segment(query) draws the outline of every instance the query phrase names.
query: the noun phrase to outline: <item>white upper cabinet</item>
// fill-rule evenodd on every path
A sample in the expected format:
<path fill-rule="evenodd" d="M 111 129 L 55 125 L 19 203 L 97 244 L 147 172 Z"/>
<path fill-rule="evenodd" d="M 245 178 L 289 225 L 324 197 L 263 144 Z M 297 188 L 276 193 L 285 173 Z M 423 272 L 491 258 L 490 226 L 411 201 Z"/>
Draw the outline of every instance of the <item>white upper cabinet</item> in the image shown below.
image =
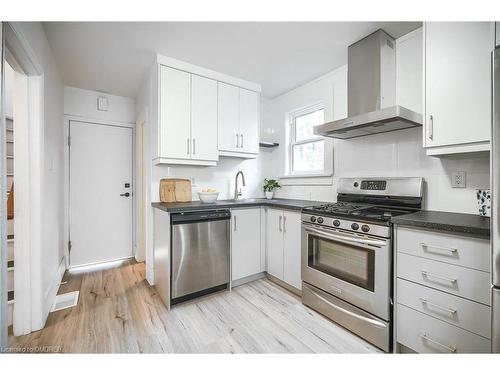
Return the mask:
<path fill-rule="evenodd" d="M 500 46 L 500 22 L 497 21 L 496 24 L 496 46 Z"/>
<path fill-rule="evenodd" d="M 428 155 L 437 155 L 483 151 L 489 150 L 491 119 L 491 54 L 493 47 L 493 22 L 429 22 L 424 24 L 424 142 Z"/>
<path fill-rule="evenodd" d="M 253 91 L 239 88 L 240 101 L 239 106 L 239 122 L 240 144 L 240 151 L 247 153 L 257 154 L 259 150 L 259 128 L 260 124 L 259 117 L 259 94 Z"/>
<path fill-rule="evenodd" d="M 218 121 L 218 146 L 220 151 L 237 152 L 239 151 L 239 88 L 235 86 L 219 82 L 218 85 L 218 110 L 219 114 Z"/>
<path fill-rule="evenodd" d="M 157 64 L 151 76 L 151 93 L 149 106 L 154 109 L 150 120 L 154 129 L 152 142 L 157 144 L 153 151 L 153 160 L 155 164 L 177 164 L 215 166 L 220 155 L 253 158 L 258 156 L 259 114 L 260 86 L 256 84 L 157 54 Z"/>
<path fill-rule="evenodd" d="M 217 132 L 217 81 L 196 75 L 192 75 L 191 88 L 191 158 L 197 160 L 214 161 L 218 161 Z"/>
<path fill-rule="evenodd" d="M 159 156 L 162 158 L 181 159 L 190 159 L 190 119 L 191 113 L 190 109 L 191 95 L 191 79 L 190 74 L 182 71 L 162 66 L 160 73 L 160 107 L 159 148 Z"/>
<path fill-rule="evenodd" d="M 259 134 L 260 118 L 259 105 L 260 95 L 256 92 L 219 82 L 219 120 L 218 135 L 220 155 L 251 158 L 257 156 L 259 147 Z"/>
<path fill-rule="evenodd" d="M 214 165 L 218 159 L 217 136 L 217 81 L 161 65 L 160 72 L 160 118 L 159 137 L 160 141 L 159 162 L 178 164 L 189 164 Z"/>

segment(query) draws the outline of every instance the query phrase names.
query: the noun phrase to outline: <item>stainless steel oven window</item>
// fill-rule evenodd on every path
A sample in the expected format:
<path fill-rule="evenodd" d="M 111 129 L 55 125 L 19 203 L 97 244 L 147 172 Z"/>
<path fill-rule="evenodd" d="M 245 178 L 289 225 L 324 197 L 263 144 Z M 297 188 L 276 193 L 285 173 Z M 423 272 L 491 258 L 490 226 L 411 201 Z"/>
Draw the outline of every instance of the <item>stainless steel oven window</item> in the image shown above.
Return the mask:
<path fill-rule="evenodd" d="M 375 281 L 375 250 L 336 241 L 310 234 L 308 235 L 308 266 L 326 274 L 358 286 L 373 292 Z"/>

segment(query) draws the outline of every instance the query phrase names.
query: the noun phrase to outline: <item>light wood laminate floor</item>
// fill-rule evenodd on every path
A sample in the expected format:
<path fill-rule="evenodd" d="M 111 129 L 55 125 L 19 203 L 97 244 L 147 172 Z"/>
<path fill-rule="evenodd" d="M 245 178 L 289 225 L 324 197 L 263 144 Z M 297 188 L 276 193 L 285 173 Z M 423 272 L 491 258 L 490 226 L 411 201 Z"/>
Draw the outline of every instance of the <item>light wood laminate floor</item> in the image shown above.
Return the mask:
<path fill-rule="evenodd" d="M 32 347 L 51 346 L 60 347 L 62 352 L 83 353 L 250 353 L 360 353 L 379 352 L 376 348 L 303 305 L 299 298 L 266 279 L 259 280 L 234 288 L 231 292 L 225 291 L 175 306 L 169 312 L 164 306 L 154 288 L 149 286 L 145 279 L 145 264 L 129 260 L 116 267 L 89 272 L 66 273 L 64 280 L 68 283 L 61 285 L 59 294 L 80 289 L 80 299 L 76 307 L 51 313 L 44 329 L 25 336 L 10 337 L 10 345 L 14 347 Z"/>

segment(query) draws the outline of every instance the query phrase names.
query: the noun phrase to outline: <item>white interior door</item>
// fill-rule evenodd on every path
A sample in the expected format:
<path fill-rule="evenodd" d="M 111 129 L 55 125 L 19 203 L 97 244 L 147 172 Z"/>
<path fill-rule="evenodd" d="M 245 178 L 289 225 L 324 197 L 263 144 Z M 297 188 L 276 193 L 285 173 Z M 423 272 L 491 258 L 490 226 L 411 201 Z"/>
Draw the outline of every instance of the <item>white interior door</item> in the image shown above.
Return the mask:
<path fill-rule="evenodd" d="M 133 137 L 131 128 L 112 126 L 76 121 L 70 121 L 70 128 L 71 143 L 70 148 L 70 239 L 71 243 L 70 260 L 70 267 L 113 260 L 133 256 L 132 240 L 133 236 L 132 213 L 133 202 L 132 195 L 132 147 Z"/>

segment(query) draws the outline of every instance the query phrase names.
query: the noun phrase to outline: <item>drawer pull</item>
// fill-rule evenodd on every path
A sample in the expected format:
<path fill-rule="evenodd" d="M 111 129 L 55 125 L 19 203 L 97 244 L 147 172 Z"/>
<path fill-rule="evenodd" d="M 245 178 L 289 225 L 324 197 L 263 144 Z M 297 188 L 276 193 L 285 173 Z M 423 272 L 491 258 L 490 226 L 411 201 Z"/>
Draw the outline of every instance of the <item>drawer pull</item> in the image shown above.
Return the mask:
<path fill-rule="evenodd" d="M 423 243 L 420 243 L 421 246 L 427 248 L 432 248 L 434 249 L 448 251 L 452 253 L 453 254 L 457 253 L 458 249 L 456 248 L 443 247 L 441 246 L 431 245 L 421 242 Z"/>
<path fill-rule="evenodd" d="M 452 284 L 455 284 L 457 281 L 457 279 L 453 279 L 448 277 L 440 276 L 423 270 L 419 272 L 423 275 L 421 276 L 428 278 L 441 280 L 446 281 Z"/>
<path fill-rule="evenodd" d="M 430 302 L 427 300 L 423 298 L 420 298 L 420 301 L 424 304 L 434 307 L 447 312 L 451 315 L 453 315 L 457 313 L 457 310 L 455 309 L 443 307 L 437 304 Z"/>
<path fill-rule="evenodd" d="M 457 279 L 451 278 L 446 277 L 433 274 L 428 272 L 424 270 L 421 270 L 421 273 L 423 277 L 428 278 L 432 278 L 441 280 L 454 284 L 457 282 Z"/>
<path fill-rule="evenodd" d="M 449 346 L 441 343 L 430 337 L 425 333 L 424 333 L 419 336 L 424 340 L 425 340 L 429 342 L 445 349 L 452 353 L 456 353 L 457 352 L 457 348 L 454 346 Z"/>

